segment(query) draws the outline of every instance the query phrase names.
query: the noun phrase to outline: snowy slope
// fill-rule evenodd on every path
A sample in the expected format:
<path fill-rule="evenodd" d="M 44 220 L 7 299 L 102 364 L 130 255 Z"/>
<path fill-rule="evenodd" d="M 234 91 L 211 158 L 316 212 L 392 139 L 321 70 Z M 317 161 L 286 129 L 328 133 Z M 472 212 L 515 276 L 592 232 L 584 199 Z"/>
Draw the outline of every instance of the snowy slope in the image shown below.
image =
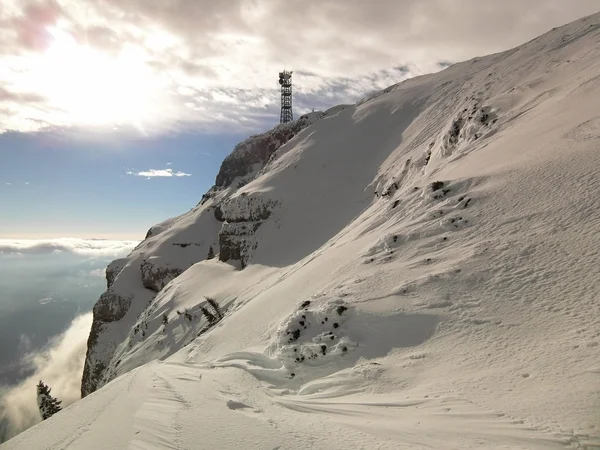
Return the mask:
<path fill-rule="evenodd" d="M 297 133 L 264 163 L 252 167 L 249 177 L 214 189 L 190 212 L 152 229 L 149 238 L 125 260 L 114 263 L 109 275 L 114 283 L 96 308 L 97 324 L 87 358 L 98 376 L 82 388 L 84 395 L 105 384 L 101 389 L 3 445 L 2 449 L 194 449 L 517 448 L 521 449 L 600 448 L 600 75 L 600 17 L 599 13 L 557 29 L 514 50 L 457 64 L 439 73 L 408 80 L 349 107 L 335 109 Z M 215 298 L 226 313 L 222 321 L 210 328 L 201 312 L 206 296 Z M 219 256 L 205 260 L 210 245 Z"/>

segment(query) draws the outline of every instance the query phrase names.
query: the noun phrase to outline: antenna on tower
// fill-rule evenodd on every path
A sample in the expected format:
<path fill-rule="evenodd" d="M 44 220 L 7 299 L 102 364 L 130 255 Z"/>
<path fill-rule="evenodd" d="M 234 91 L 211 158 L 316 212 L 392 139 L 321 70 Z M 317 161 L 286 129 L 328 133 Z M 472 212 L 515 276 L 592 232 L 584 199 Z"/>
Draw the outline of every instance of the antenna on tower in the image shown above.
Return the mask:
<path fill-rule="evenodd" d="M 279 83 L 281 87 L 281 104 L 280 123 L 285 123 L 293 121 L 292 102 L 292 71 L 285 70 L 279 73 Z"/>

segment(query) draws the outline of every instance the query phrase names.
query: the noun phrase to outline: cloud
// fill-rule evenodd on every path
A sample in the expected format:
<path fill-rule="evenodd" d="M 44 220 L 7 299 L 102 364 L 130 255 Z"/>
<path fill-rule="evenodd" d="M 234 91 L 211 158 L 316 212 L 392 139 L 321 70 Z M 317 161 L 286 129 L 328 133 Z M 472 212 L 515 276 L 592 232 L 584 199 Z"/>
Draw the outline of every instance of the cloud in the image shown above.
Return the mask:
<path fill-rule="evenodd" d="M 61 6 L 54 0 L 48 0 L 41 2 L 25 2 L 20 13 L 22 14 L 12 17 L 11 24 L 16 32 L 17 40 L 23 49 L 36 50 L 41 50 L 45 48 L 48 42 L 47 27 L 56 23 L 58 19 L 64 15 Z"/>
<path fill-rule="evenodd" d="M 126 241 L 70 238 L 58 238 L 60 239 L 36 240 L 0 239 L 0 254 L 46 254 L 60 252 L 69 252 L 74 254 L 92 257 L 122 257 L 127 255 L 139 242 L 135 241 Z"/>
<path fill-rule="evenodd" d="M 106 275 L 106 269 L 94 269 L 89 272 L 90 277 L 91 276 L 104 278 Z"/>
<path fill-rule="evenodd" d="M 69 127 L 100 127 L 151 134 L 190 129 L 217 132 L 255 130 L 278 121 L 278 99 L 277 72 L 284 67 L 294 70 L 295 107 L 298 113 L 314 108 L 324 109 L 335 104 L 353 102 L 373 91 L 412 77 L 441 69 L 454 62 L 510 48 L 564 23 L 598 10 L 598 0 L 530 0 L 525 9 L 521 0 L 495 2 L 475 0 L 373 0 L 305 0 L 297 3 L 277 0 L 173 0 L 169 1 L 115 0 L 6 0 L 0 12 L 0 26 L 7 31 L 0 44 L 1 130 L 27 131 Z"/>
<path fill-rule="evenodd" d="M 31 351 L 32 345 L 30 338 L 26 335 L 22 333 L 19 337 L 19 354 L 23 354 L 27 353 Z"/>
<path fill-rule="evenodd" d="M 74 319 L 69 328 L 62 334 L 56 338 L 43 350 L 37 353 L 28 354 L 23 361 L 35 372 L 17 386 L 7 389 L 3 389 L 0 405 L 0 421 L 5 423 L 7 437 L 11 437 L 41 421 L 36 400 L 36 386 L 38 381 L 42 380 L 52 388 L 52 394 L 63 402 L 61 406 L 65 407 L 80 399 L 80 386 L 87 345 L 87 341 L 92 321 L 91 312 Z M 22 346 L 28 346 L 27 339 L 21 338 Z"/>
<path fill-rule="evenodd" d="M 7 102 L 28 103 L 43 102 L 45 98 L 35 93 L 20 93 L 12 92 L 0 86 L 0 102 Z"/>
<path fill-rule="evenodd" d="M 188 177 L 192 175 L 187 173 L 181 172 L 174 172 L 173 169 L 168 168 L 166 169 L 151 169 L 147 171 L 135 172 L 131 171 L 125 172 L 129 175 L 139 176 L 144 177 L 150 178 L 155 177 Z"/>

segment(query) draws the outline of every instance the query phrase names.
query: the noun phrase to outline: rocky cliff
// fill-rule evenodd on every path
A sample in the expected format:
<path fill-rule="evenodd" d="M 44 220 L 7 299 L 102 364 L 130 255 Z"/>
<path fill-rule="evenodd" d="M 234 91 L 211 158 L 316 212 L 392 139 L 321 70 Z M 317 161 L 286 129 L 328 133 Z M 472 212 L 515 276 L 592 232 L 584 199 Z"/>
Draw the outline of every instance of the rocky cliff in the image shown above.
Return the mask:
<path fill-rule="evenodd" d="M 323 117 L 326 113 L 318 112 L 314 112 L 300 117 L 299 119 L 293 122 L 279 125 L 272 130 L 266 133 L 253 136 L 237 145 L 234 149 L 232 153 L 225 158 L 221 166 L 215 182 L 215 186 L 220 188 L 229 186 L 238 178 L 244 179 L 246 177 L 258 168 L 262 168 L 279 148 L 290 140 L 301 131 L 316 121 Z M 247 178 L 243 181 L 249 181 Z"/>
<path fill-rule="evenodd" d="M 296 137 L 301 138 L 300 133 L 322 118 L 339 112 L 343 106 L 324 112 L 310 113 L 293 122 L 279 125 L 266 133 L 255 135 L 237 145 L 232 152 L 222 163 L 214 185 L 202 198 L 201 202 L 190 212 L 151 227 L 144 240 L 128 257 L 113 261 L 106 270 L 107 290 L 93 307 L 93 324 L 89 338 L 81 388 L 82 396 L 86 396 L 107 382 L 119 373 L 119 355 L 128 347 L 124 343 L 156 294 L 195 263 L 209 258 L 213 255 L 239 269 L 247 266 L 259 244 L 254 234 L 280 205 L 277 200 L 258 195 L 247 195 L 239 190 L 264 170 L 275 153 Z M 145 334 L 143 325 L 135 335 L 143 338 Z"/>

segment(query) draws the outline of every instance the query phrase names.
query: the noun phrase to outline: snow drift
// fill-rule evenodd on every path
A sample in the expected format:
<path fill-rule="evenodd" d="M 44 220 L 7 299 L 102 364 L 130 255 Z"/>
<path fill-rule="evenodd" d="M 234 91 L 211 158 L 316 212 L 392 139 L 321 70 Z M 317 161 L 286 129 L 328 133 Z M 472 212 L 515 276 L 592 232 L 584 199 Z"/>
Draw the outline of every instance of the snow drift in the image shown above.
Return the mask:
<path fill-rule="evenodd" d="M 599 445 L 600 331 L 598 236 L 600 228 L 600 17 L 599 13 L 557 29 L 509 51 L 457 64 L 439 73 L 407 80 L 354 104 L 311 115 L 240 144 L 222 166 L 215 185 L 192 211 L 153 227 L 146 238 L 127 258 L 115 261 L 107 269 L 108 289 L 95 306 L 82 385 L 83 400 L 5 444 L 7 449 L 64 447 L 93 448 L 468 448 L 590 448 Z M 208 298 L 216 298 L 224 318 L 210 319 Z"/>

